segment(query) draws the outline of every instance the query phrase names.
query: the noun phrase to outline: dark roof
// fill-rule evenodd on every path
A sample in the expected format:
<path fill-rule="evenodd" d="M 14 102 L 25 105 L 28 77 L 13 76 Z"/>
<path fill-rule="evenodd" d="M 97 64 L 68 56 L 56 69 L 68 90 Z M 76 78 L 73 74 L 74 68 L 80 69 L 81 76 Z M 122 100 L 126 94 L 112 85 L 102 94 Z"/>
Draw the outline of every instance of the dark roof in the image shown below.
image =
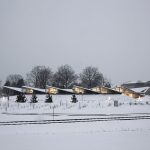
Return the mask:
<path fill-rule="evenodd" d="M 133 82 L 123 83 L 121 86 L 128 88 L 135 88 L 146 87 L 150 87 L 150 81 L 146 81 L 148 82 Z"/>

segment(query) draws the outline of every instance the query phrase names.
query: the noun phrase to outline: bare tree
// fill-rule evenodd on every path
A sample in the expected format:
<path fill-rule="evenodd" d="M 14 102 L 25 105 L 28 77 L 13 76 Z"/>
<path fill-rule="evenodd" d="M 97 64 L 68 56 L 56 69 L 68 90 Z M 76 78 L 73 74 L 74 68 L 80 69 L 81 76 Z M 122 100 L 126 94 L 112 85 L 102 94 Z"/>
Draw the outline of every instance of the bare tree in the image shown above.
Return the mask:
<path fill-rule="evenodd" d="M 5 86 L 9 86 L 21 88 L 24 84 L 24 80 L 22 76 L 19 74 L 10 74 L 6 79 L 6 81 L 4 85 Z M 8 88 L 3 88 L 3 93 L 7 94 L 8 95 L 13 95 L 17 94 L 15 91 L 7 89 Z"/>
<path fill-rule="evenodd" d="M 46 88 L 46 85 L 50 83 L 52 80 L 53 73 L 49 67 L 41 66 L 35 66 L 31 71 L 31 72 L 27 74 L 27 83 L 30 85 L 35 86 L 33 87 L 44 88 L 42 89 Z"/>
<path fill-rule="evenodd" d="M 19 74 L 10 74 L 6 79 L 6 81 L 4 85 L 7 86 L 20 87 L 24 85 L 24 81 L 23 77 Z"/>
<path fill-rule="evenodd" d="M 53 80 L 53 85 L 58 87 L 65 88 L 69 88 L 76 82 L 77 78 L 77 76 L 71 66 L 70 66 L 66 64 L 67 65 L 63 65 L 59 67 L 57 71 L 54 75 Z"/>
<path fill-rule="evenodd" d="M 87 88 L 91 88 L 96 86 L 100 86 L 103 85 L 103 81 L 104 79 L 103 74 L 99 72 L 98 68 L 89 66 L 90 67 L 86 67 L 80 75 L 81 85 Z"/>
<path fill-rule="evenodd" d="M 110 88 L 111 88 L 111 81 L 105 77 L 104 76 L 103 85 L 104 86 Z"/>

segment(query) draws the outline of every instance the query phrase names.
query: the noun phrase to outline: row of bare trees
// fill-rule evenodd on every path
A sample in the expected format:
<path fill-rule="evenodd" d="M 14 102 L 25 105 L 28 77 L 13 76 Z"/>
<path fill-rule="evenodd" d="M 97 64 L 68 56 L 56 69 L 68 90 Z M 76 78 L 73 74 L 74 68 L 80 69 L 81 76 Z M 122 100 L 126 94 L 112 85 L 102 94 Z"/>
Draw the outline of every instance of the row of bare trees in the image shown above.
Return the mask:
<path fill-rule="evenodd" d="M 26 81 L 28 85 L 29 85 L 40 88 L 44 88 L 52 82 L 53 74 L 52 70 L 48 67 L 42 66 L 35 66 L 27 75 Z"/>
<path fill-rule="evenodd" d="M 80 74 L 78 76 L 70 65 L 63 65 L 59 67 L 55 73 L 53 72 L 51 68 L 43 66 L 36 66 L 28 73 L 27 74 L 25 81 L 22 76 L 17 74 L 10 75 L 7 77 L 5 85 L 8 86 L 20 87 L 26 84 L 30 86 L 36 87 L 39 88 L 46 88 L 46 85 L 57 86 L 55 87 L 66 88 L 72 88 L 73 85 L 79 85 L 87 88 L 91 88 L 97 86 L 105 86 L 110 87 L 111 84 L 110 83 L 98 69 L 99 68 L 89 66 L 89 67 L 84 68 Z"/>
<path fill-rule="evenodd" d="M 5 85 L 7 86 L 20 87 L 24 85 L 25 85 L 23 77 L 19 74 L 12 74 L 7 77 Z"/>

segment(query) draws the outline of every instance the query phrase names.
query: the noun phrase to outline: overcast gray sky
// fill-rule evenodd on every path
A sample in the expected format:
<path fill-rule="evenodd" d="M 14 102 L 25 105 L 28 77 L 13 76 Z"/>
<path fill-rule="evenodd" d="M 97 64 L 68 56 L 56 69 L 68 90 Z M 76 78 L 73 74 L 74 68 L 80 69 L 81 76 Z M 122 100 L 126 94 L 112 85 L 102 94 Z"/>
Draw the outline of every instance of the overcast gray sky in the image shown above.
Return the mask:
<path fill-rule="evenodd" d="M 25 78 L 25 74 L 31 70 L 34 65 L 45 65 L 50 67 L 55 71 L 57 67 L 63 64 L 68 64 L 72 66 L 76 72 L 80 72 L 86 66 L 93 66 L 98 67 L 100 71 L 114 83 L 120 83 L 125 81 L 150 80 L 149 58 L 150 58 L 150 0 L 0 0 L 0 78 L 4 81 L 7 75 L 14 73 L 22 74 Z"/>

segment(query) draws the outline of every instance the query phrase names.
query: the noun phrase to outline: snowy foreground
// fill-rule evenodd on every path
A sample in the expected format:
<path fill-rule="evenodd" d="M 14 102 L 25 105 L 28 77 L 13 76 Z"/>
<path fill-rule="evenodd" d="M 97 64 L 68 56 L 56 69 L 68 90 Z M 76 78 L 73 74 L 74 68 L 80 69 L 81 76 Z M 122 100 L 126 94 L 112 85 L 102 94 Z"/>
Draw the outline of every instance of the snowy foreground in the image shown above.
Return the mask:
<path fill-rule="evenodd" d="M 52 149 L 53 150 L 58 150 L 62 149 L 66 150 L 75 150 L 79 149 L 93 150 L 97 150 L 101 149 L 106 150 L 125 150 L 130 149 L 142 150 L 150 150 L 150 119 L 143 119 L 141 120 L 123 120 L 91 122 L 64 123 L 48 124 L 38 124 L 16 125 L 0 125 L 0 149 L 5 150 L 46 150 Z M 95 95 L 91 96 L 91 95 L 82 96 L 82 95 L 77 96 L 79 102 L 74 104 L 70 102 L 71 100 L 71 96 L 59 95 L 53 96 L 53 104 L 48 104 L 44 103 L 45 99 L 45 95 L 38 95 L 39 102 L 35 104 L 31 104 L 29 103 L 31 96 L 27 97 L 28 101 L 23 104 L 19 104 L 15 102 L 16 97 L 10 97 L 9 103 L 6 98 L 0 98 L 0 122 L 19 121 L 34 121 L 45 120 L 70 119 L 87 118 L 117 116 L 123 115 L 127 116 L 144 115 L 150 115 L 150 97 L 145 97 L 137 100 L 121 95 L 105 95 L 107 96 Z M 114 100 L 117 100 L 119 105 L 118 107 L 114 107 Z"/>

